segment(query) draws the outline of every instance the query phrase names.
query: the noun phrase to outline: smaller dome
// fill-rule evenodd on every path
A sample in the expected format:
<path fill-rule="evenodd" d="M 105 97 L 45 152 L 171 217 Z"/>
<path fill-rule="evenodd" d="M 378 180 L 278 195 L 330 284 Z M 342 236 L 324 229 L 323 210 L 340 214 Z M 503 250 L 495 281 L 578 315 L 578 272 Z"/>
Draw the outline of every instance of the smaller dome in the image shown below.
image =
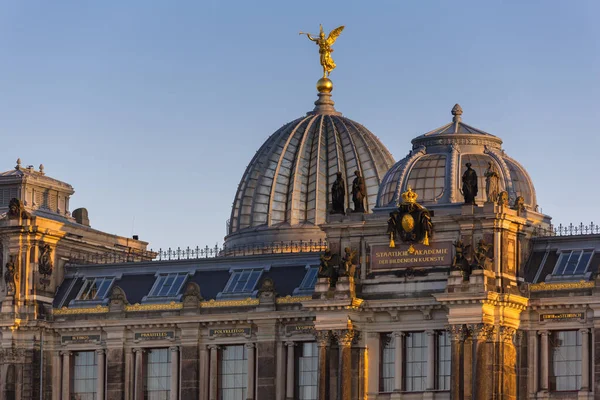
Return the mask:
<path fill-rule="evenodd" d="M 535 208 L 537 204 L 534 187 L 528 174 L 520 164 L 506 155 L 501 148 L 502 140 L 493 135 L 463 123 L 462 118 L 462 109 L 457 103 L 452 110 L 453 122 L 412 139 L 413 148 L 405 158 L 397 162 L 384 176 L 377 199 L 377 208 L 394 207 L 400 202 L 400 194 L 410 186 L 419 196 L 419 201 L 425 204 L 446 204 L 463 203 L 461 188 L 461 178 L 469 162 L 477 174 L 479 190 L 475 201 L 480 204 L 487 200 L 485 191 L 486 183 L 485 173 L 490 162 L 500 176 L 500 190 L 508 192 L 511 203 L 519 196 L 524 197 L 526 207 Z"/>

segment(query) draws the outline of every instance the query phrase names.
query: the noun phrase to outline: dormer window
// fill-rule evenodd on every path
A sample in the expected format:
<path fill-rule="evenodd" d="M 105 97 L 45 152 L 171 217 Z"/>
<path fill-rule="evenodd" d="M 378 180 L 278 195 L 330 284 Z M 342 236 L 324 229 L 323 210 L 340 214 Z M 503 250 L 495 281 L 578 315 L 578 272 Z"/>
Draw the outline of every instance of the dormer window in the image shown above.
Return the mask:
<path fill-rule="evenodd" d="M 106 296 L 114 280 L 114 277 L 102 277 L 100 278 L 90 278 L 86 279 L 76 299 L 77 300 L 103 300 Z"/>
<path fill-rule="evenodd" d="M 555 269 L 553 275 L 563 276 L 574 275 L 581 275 L 586 272 L 594 251 L 588 250 L 574 250 L 561 253 Z"/>
<path fill-rule="evenodd" d="M 233 272 L 222 294 L 237 294 L 252 293 L 263 271 L 262 269 L 247 269 L 245 270 L 237 270 Z"/>
<path fill-rule="evenodd" d="M 171 273 L 169 274 L 160 274 L 157 279 L 153 287 L 150 292 L 149 297 L 170 297 L 177 296 L 187 277 L 188 273 Z"/>

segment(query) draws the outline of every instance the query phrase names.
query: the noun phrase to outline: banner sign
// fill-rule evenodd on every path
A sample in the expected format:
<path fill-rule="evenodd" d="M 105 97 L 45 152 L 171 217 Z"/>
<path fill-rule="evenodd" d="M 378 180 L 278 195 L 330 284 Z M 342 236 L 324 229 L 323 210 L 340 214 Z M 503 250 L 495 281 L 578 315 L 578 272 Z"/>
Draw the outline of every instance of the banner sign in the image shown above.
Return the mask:
<path fill-rule="evenodd" d="M 209 337 L 224 337 L 243 336 L 247 336 L 251 335 L 251 327 L 246 327 L 244 328 L 227 328 L 209 329 Z"/>
<path fill-rule="evenodd" d="M 452 243 L 448 242 L 443 242 L 439 243 L 433 243 L 429 246 L 419 244 L 413 246 L 412 251 L 409 245 L 405 245 L 400 243 L 396 243 L 396 247 L 390 249 L 389 245 L 375 245 L 371 246 L 371 270 L 373 271 L 415 267 L 448 266 L 452 265 Z"/>
<path fill-rule="evenodd" d="M 64 344 L 70 343 L 71 344 L 85 343 L 100 342 L 100 335 L 72 335 L 70 336 L 61 336 L 61 343 Z"/>
<path fill-rule="evenodd" d="M 311 334 L 315 332 L 315 328 L 314 325 L 308 324 L 297 324 L 295 325 L 287 325 L 286 328 L 286 334 L 290 335 L 295 334 Z"/>
<path fill-rule="evenodd" d="M 567 313 L 545 314 L 541 314 L 540 317 L 540 321 L 553 321 L 576 320 L 584 320 L 586 315 L 582 312 L 578 312 L 576 313 Z"/>
<path fill-rule="evenodd" d="M 174 339 L 175 337 L 174 331 L 158 331 L 154 332 L 141 332 L 135 333 L 134 338 L 136 340 L 157 340 L 170 339 Z"/>

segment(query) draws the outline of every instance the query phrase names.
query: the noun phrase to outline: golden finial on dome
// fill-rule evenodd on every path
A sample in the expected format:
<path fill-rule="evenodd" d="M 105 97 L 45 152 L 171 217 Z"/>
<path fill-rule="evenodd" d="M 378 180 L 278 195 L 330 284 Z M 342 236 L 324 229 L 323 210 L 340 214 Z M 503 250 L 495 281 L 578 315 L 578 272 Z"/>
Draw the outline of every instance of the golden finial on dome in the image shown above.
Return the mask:
<path fill-rule="evenodd" d="M 331 56 L 333 50 L 332 46 L 335 42 L 345 27 L 341 26 L 332 30 L 326 38 L 321 24 L 320 27 L 320 32 L 318 37 L 313 37 L 310 33 L 300 32 L 300 35 L 306 35 L 310 40 L 315 42 L 319 46 L 320 62 L 323 69 L 323 76 L 317 83 L 317 91 L 325 93 L 329 93 L 333 90 L 333 85 L 331 81 L 328 77 L 332 71 L 337 67 Z"/>
<path fill-rule="evenodd" d="M 418 199 L 418 194 L 413 191 L 412 190 L 410 186 L 408 186 L 408 190 L 401 194 L 401 196 L 404 204 L 405 203 L 416 203 L 417 197 Z"/>

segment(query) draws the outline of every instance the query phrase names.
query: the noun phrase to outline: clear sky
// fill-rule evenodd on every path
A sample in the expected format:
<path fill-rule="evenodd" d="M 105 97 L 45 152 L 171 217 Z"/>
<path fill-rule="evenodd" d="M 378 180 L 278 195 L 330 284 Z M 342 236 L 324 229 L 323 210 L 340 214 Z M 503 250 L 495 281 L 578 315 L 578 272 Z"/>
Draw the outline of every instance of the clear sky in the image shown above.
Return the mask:
<path fill-rule="evenodd" d="M 411 138 L 451 121 L 450 109 L 458 101 L 464 110 L 463 121 L 503 138 L 505 151 L 524 165 L 533 179 L 541 209 L 557 222 L 600 222 L 599 136 L 600 92 L 600 2 L 592 0 L 464 1 L 164 1 L 0 0 L 0 130 L 2 137 L 0 170 L 10 170 L 19 156 L 25 165 L 44 163 L 46 174 L 72 184 L 76 191 L 70 208 L 87 207 L 93 228 L 123 235 L 137 234 L 153 248 L 221 244 L 238 182 L 248 162 L 265 139 L 280 126 L 312 109 L 316 97 L 315 82 L 321 76 L 316 45 L 298 35 L 299 30 L 317 32 L 321 22 L 327 30 L 343 24 L 347 26 L 335 45 L 334 59 L 339 67 L 331 74 L 337 110 L 374 131 L 398 161 L 408 153 Z"/>

